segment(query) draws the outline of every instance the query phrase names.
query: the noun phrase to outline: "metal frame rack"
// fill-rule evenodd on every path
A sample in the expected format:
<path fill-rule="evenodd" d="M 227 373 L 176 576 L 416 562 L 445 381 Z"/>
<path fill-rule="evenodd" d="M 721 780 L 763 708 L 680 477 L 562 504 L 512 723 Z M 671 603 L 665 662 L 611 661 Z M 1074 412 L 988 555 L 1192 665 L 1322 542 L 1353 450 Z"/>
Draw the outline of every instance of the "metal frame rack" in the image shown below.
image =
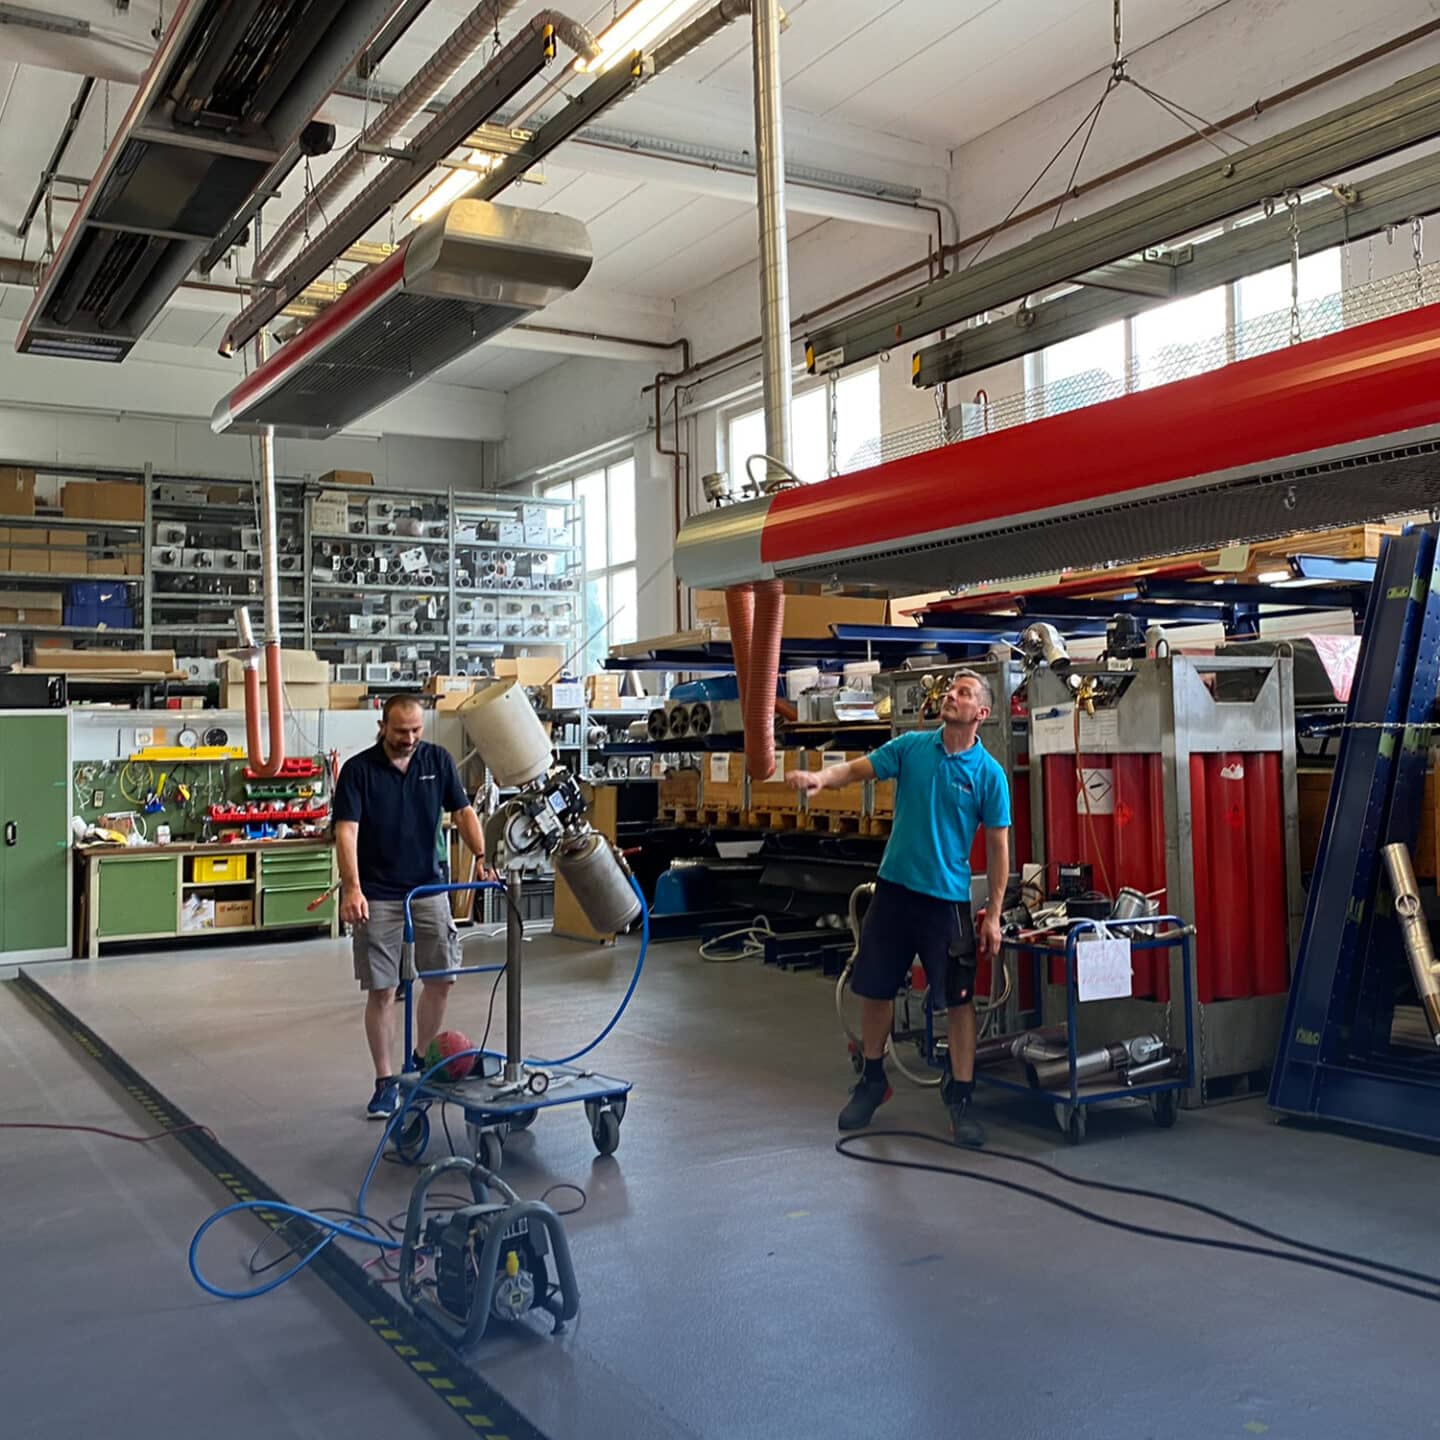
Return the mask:
<path fill-rule="evenodd" d="M 1440 1139 L 1440 1046 L 1422 1018 L 1417 1042 L 1407 1036 L 1400 1005 L 1412 985 L 1390 886 L 1382 884 L 1380 854 L 1388 843 L 1415 847 L 1440 678 L 1440 531 L 1433 525 L 1410 529 L 1384 546 L 1366 616 L 1360 657 L 1346 717 L 1269 1094 L 1269 1104 L 1281 1113 L 1344 1122 L 1432 1141 Z"/>

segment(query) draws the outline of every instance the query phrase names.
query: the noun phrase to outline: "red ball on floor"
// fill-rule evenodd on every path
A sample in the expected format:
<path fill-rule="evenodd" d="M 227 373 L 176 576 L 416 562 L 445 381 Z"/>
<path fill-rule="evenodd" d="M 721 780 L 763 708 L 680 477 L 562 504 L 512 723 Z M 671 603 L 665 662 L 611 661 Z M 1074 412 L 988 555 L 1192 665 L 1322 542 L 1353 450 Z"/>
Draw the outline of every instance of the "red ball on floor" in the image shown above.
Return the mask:
<path fill-rule="evenodd" d="M 427 1071 L 448 1057 L 473 1049 L 472 1043 L 466 1035 L 456 1030 L 446 1030 L 436 1035 L 427 1048 L 425 1058 Z M 466 1054 L 460 1058 L 452 1061 L 430 1078 L 458 1081 L 470 1075 L 478 1056 Z"/>

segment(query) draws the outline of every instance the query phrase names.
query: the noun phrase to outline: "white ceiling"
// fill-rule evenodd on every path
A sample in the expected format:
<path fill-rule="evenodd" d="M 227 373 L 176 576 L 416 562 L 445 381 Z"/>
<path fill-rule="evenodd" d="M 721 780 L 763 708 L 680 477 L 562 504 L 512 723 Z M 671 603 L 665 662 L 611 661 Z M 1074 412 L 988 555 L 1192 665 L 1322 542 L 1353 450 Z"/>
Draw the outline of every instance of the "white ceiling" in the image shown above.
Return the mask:
<path fill-rule="evenodd" d="M 782 46 L 789 162 L 943 193 L 950 150 L 1109 64 L 1110 0 L 790 0 Z M 757 248 L 753 207 L 741 195 L 705 193 L 707 172 L 694 166 L 622 155 L 571 142 L 541 169 L 544 183 L 513 186 L 504 203 L 557 209 L 587 223 L 597 260 L 583 288 L 542 317 L 552 325 L 655 340 L 672 338 L 673 302 L 753 260 Z M 34 0 L 50 12 L 87 20 L 94 38 L 81 42 L 0 24 L 0 255 L 38 257 L 46 242 L 43 210 L 23 246 L 13 235 L 84 73 L 102 75 L 62 164 L 64 173 L 89 177 L 122 113 L 152 45 L 155 0 L 134 0 L 123 13 L 109 0 Z M 602 116 L 603 128 L 738 153 L 752 144 L 748 24 L 742 21 Z M 531 335 L 482 349 L 449 367 L 444 378 L 453 384 L 508 391 L 585 346 Z M 147 337 L 164 346 L 214 348 L 238 299 L 183 290 Z M 472 7 L 463 0 L 434 0 L 380 68 L 379 82 L 399 87 Z M 1132 50 L 1216 7 L 1217 0 L 1126 0 L 1127 43 Z M 327 109 L 346 145 L 378 107 L 338 98 Z M 825 222 L 825 200 L 812 197 L 807 209 L 792 202 L 791 238 Z M 598 31 L 610 20 L 614 0 L 578 0 L 574 13 Z M 303 176 L 295 175 L 266 213 L 273 224 L 304 196 Z M 545 0 L 523 0 L 502 29 L 508 35 Z M 0 292 L 0 314 L 15 319 L 18 291 Z M 588 82 L 564 67 L 555 67 L 574 94 Z M 57 199 L 54 210 L 57 236 L 72 208 Z M 484 61 L 478 58 L 450 87 L 452 91 Z"/>

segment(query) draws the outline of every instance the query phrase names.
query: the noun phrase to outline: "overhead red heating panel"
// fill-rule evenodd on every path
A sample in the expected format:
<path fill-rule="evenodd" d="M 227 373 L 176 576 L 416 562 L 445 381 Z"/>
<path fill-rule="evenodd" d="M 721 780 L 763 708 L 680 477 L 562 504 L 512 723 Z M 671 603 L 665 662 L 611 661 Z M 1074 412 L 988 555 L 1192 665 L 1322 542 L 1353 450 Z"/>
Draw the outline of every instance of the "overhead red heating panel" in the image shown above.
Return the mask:
<path fill-rule="evenodd" d="M 528 315 L 577 288 L 593 263 L 587 231 L 578 221 L 558 214 L 464 199 L 411 235 L 386 260 L 366 273 L 302 331 L 218 403 L 212 417 L 212 430 L 254 433 L 269 427 L 282 436 L 323 438 L 351 424 Z"/>
<path fill-rule="evenodd" d="M 1359 523 L 1440 503 L 1440 309 L 1432 305 L 1250 359 L 1196 377 L 947 446 L 838 478 L 710 512 L 686 522 L 677 545 L 677 572 L 688 584 L 717 586 L 764 578 L 859 581 L 911 592 L 1159 556 L 1327 526 Z"/>

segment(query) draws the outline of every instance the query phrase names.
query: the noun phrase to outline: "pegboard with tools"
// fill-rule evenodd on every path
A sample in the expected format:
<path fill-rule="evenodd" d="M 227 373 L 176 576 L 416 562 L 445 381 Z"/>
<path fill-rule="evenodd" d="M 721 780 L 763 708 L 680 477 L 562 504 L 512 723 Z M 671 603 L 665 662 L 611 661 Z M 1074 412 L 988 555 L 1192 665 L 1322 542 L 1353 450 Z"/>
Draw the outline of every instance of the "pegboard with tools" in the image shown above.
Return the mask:
<path fill-rule="evenodd" d="M 313 815 L 323 804 L 327 812 L 332 787 L 330 762 L 322 754 L 304 757 L 285 775 L 264 779 L 248 774 L 245 758 L 197 758 L 197 751 L 186 751 L 184 759 L 171 759 L 168 752 L 141 750 L 122 760 L 77 762 L 71 767 L 75 814 L 89 825 L 103 825 L 106 818 L 131 817 L 126 821 L 106 826 L 126 834 L 136 832 L 153 843 L 164 828 L 172 841 L 212 839 L 233 826 L 211 819 L 214 808 L 226 815 L 245 813 L 258 825 L 266 820 L 259 806 L 281 818 L 302 810 Z"/>

